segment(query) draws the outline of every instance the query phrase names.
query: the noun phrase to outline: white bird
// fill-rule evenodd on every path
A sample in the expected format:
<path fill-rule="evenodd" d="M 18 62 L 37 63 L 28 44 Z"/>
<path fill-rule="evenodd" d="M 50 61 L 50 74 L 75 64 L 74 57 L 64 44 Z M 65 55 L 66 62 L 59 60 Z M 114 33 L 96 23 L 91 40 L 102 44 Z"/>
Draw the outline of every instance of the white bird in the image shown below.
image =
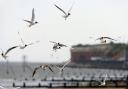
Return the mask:
<path fill-rule="evenodd" d="M 60 68 L 59 67 L 55 65 L 55 68 L 56 66 L 59 70 L 60 76 L 62 74 L 63 70 L 67 64 L 68 65 L 71 61 L 72 60 L 69 60 L 63 63 L 65 64 Z"/>
<path fill-rule="evenodd" d="M 45 65 L 40 65 L 40 66 L 35 68 L 32 75 L 33 78 L 35 74 L 38 69 L 42 68 L 44 71 L 46 68 L 50 68 L 49 69 L 52 73 L 53 71 L 51 67 L 53 65 L 49 65 L 43 64 Z"/>
<path fill-rule="evenodd" d="M 53 51 L 56 51 L 57 49 L 61 49 L 61 47 L 68 47 L 68 46 L 58 42 L 51 41 L 49 42 L 54 43 L 53 47 Z"/>
<path fill-rule="evenodd" d="M 71 15 L 70 11 L 71 11 L 74 4 L 74 2 L 70 8 L 67 13 L 65 11 L 55 4 L 54 6 L 64 13 L 63 18 L 65 18 L 65 20 Z"/>
<path fill-rule="evenodd" d="M 18 34 L 20 38 L 22 45 L 17 46 L 21 49 L 23 49 L 30 45 L 33 45 L 34 43 L 25 44 L 22 38 L 21 37 L 20 33 L 18 31 Z M 40 42 L 38 41 L 34 42 L 36 43 Z"/>
<path fill-rule="evenodd" d="M 35 17 L 34 8 L 32 10 L 32 14 L 31 21 L 27 20 L 23 20 L 29 23 L 29 27 L 31 27 L 33 25 L 37 24 L 39 22 L 35 21 Z"/>
<path fill-rule="evenodd" d="M 101 81 L 99 86 L 105 86 L 106 84 L 106 78 L 108 77 L 106 73 L 105 76 L 102 82 Z"/>
<path fill-rule="evenodd" d="M 95 40 L 102 40 L 107 39 L 117 41 L 115 39 L 108 37 L 100 37 Z"/>
<path fill-rule="evenodd" d="M 106 39 L 117 41 L 117 40 L 114 39 L 109 37 L 100 37 L 95 40 L 100 40 L 102 44 L 103 43 L 106 43 L 107 42 Z"/>
<path fill-rule="evenodd" d="M 2 52 L 1 55 L 5 60 L 8 56 L 6 55 L 12 50 L 18 47 L 19 46 L 14 46 L 12 47 L 6 50 L 8 51 L 5 52 L 1 49 Z"/>

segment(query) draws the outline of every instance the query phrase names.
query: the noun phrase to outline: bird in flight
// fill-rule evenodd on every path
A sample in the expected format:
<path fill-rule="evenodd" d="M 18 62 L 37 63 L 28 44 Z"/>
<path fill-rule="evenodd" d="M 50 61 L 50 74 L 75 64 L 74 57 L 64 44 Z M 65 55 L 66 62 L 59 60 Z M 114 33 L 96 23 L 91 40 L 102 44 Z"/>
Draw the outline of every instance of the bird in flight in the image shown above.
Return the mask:
<path fill-rule="evenodd" d="M 70 11 L 71 11 L 74 4 L 74 2 L 70 8 L 67 13 L 65 11 L 55 4 L 53 5 L 65 14 L 61 17 L 65 18 L 65 20 L 71 15 Z"/>
<path fill-rule="evenodd" d="M 52 73 L 53 71 L 51 67 L 53 65 L 49 65 L 43 64 L 45 65 L 40 65 L 40 66 L 35 68 L 32 75 L 33 78 L 38 69 L 42 68 L 44 71 L 47 67 Z"/>
<path fill-rule="evenodd" d="M 19 45 L 19 48 L 22 49 L 23 49 L 29 46 L 29 45 L 33 45 L 34 43 L 25 44 L 22 38 L 21 37 L 20 33 L 18 31 L 18 34 L 20 38 L 22 45 Z M 38 41 L 34 42 L 36 43 L 40 42 Z"/>
<path fill-rule="evenodd" d="M 57 49 L 61 49 L 61 47 L 69 47 L 66 45 L 62 44 L 58 42 L 51 41 L 49 42 L 54 43 L 53 47 L 53 51 L 56 51 Z"/>
<path fill-rule="evenodd" d="M 100 37 L 95 40 L 100 40 L 102 44 L 103 43 L 106 43 L 107 42 L 106 38 L 107 39 L 111 40 L 116 41 L 115 39 L 108 37 Z"/>
<path fill-rule="evenodd" d="M 102 40 L 107 39 L 117 41 L 115 39 L 108 37 L 100 37 L 95 40 Z"/>
<path fill-rule="evenodd" d="M 5 52 L 1 49 L 2 52 L 1 55 L 5 60 L 8 56 L 6 55 L 12 50 L 18 47 L 19 46 L 14 46 L 10 48 Z"/>
<path fill-rule="evenodd" d="M 31 27 L 33 25 L 37 24 L 39 22 L 35 21 L 35 17 L 34 8 L 32 10 L 32 14 L 31 21 L 28 20 L 24 20 L 24 21 L 29 23 L 29 27 Z"/>
<path fill-rule="evenodd" d="M 71 61 L 72 60 L 67 60 L 69 61 L 64 62 L 64 64 L 61 68 L 55 65 L 55 67 L 59 69 L 59 71 L 60 75 L 61 75 L 66 65 L 68 65 Z"/>

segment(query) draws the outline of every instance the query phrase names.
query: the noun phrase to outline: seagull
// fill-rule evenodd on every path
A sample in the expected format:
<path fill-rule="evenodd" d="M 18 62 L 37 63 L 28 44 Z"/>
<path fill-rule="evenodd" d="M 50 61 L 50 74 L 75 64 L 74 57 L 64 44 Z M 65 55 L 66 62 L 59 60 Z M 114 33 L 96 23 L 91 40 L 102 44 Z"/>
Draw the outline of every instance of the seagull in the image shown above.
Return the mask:
<path fill-rule="evenodd" d="M 20 47 L 18 48 L 23 49 L 30 45 L 33 45 L 34 43 L 25 44 L 22 38 L 21 37 L 19 31 L 18 34 L 22 43 L 23 44 L 18 46 Z M 40 42 L 38 41 L 34 42 L 36 43 Z"/>
<path fill-rule="evenodd" d="M 62 74 L 63 70 L 67 64 L 68 65 L 71 61 L 72 60 L 69 60 L 63 63 L 65 64 L 60 68 L 59 67 L 55 65 L 55 68 L 56 66 L 59 70 L 60 76 Z"/>
<path fill-rule="evenodd" d="M 71 12 L 74 2 L 70 8 L 67 13 L 65 11 L 55 4 L 54 5 L 54 6 L 64 13 L 63 18 L 65 18 L 65 20 L 71 15 L 70 10 Z"/>
<path fill-rule="evenodd" d="M 102 37 L 98 38 L 95 40 L 100 40 L 102 44 L 106 43 L 106 39 L 105 39 Z M 91 39 L 95 37 L 89 37 Z"/>
<path fill-rule="evenodd" d="M 49 42 L 54 43 L 53 48 L 54 51 L 58 50 L 56 49 L 61 49 L 61 47 L 69 47 L 66 45 L 62 44 L 58 42 L 51 41 Z"/>
<path fill-rule="evenodd" d="M 105 86 L 106 85 L 106 81 L 107 75 L 106 73 L 105 76 L 102 82 L 101 81 L 99 86 Z"/>
<path fill-rule="evenodd" d="M 100 37 L 95 40 L 101 40 L 108 39 L 116 41 L 115 39 L 108 37 Z"/>
<path fill-rule="evenodd" d="M 18 47 L 19 46 L 14 46 L 10 48 L 4 53 L 5 52 L 1 49 L 2 52 L 1 55 L 5 60 L 8 56 L 6 55 L 12 50 Z"/>
<path fill-rule="evenodd" d="M 32 16 L 31 21 L 27 20 L 23 20 L 29 23 L 29 27 L 31 27 L 33 25 L 37 24 L 39 22 L 35 21 L 35 17 L 34 8 L 32 10 Z"/>
<path fill-rule="evenodd" d="M 102 43 L 106 43 L 107 42 L 106 39 L 117 41 L 115 39 L 108 37 L 100 37 L 95 40 L 100 40 L 101 42 Z"/>
<path fill-rule="evenodd" d="M 33 78 L 35 74 L 38 69 L 42 68 L 44 71 L 46 68 L 50 68 L 49 69 L 52 73 L 53 71 L 51 67 L 51 65 L 45 65 L 47 64 L 43 65 L 39 65 L 41 66 L 35 68 L 32 75 Z"/>
<path fill-rule="evenodd" d="M 23 49 L 30 45 L 33 45 L 31 44 L 26 44 L 22 46 L 21 45 L 19 46 L 21 50 L 22 49 Z"/>

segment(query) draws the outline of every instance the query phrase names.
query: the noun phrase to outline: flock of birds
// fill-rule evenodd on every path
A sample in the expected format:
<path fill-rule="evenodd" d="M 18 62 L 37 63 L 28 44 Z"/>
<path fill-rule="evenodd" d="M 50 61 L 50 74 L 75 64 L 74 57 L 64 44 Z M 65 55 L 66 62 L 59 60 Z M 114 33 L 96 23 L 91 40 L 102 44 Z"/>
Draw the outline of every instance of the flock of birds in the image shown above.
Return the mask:
<path fill-rule="evenodd" d="M 39 42 L 40 41 L 37 41 L 33 43 L 26 44 L 23 40 L 19 32 L 18 33 L 18 34 L 20 38 L 22 44 L 20 45 L 11 47 L 4 52 L 1 48 L 1 56 L 5 59 L 9 58 L 8 57 L 7 54 L 11 51 L 17 48 L 24 49 L 29 46 Z M 51 72 L 55 72 L 52 70 L 53 65 L 54 66 L 60 70 L 60 74 L 61 73 L 66 65 L 72 61 L 70 60 L 66 62 L 61 68 L 55 65 L 49 64 L 51 65 L 43 64 L 45 65 L 41 65 L 35 68 L 32 75 L 33 78 L 38 69 L 42 68 L 44 70 L 48 68 Z M 69 10 L 67 11 L 69 12 L 66 12 L 57 5 L 55 3 L 54 6 L 62 12 L 63 12 L 64 16 L 63 14 L 63 18 L 66 20 L 71 14 L 70 11 L 71 11 L 74 4 L 75 3 L 73 3 Z M 54 52 L 55 51 L 56 53 L 57 50 L 62 48 L 63 47 L 69 47 L 66 45 L 58 42 L 50 41 L 49 42 L 54 44 L 52 48 Z M 28 23 L 29 23 L 28 27 L 30 27 L 36 24 L 37 24 L 39 23 L 35 20 L 35 16 L 34 7 L 32 10 L 32 15 L 31 20 L 23 20 Z M 95 40 L 100 40 L 102 44 L 103 43 L 106 43 L 108 38 L 108 40 L 110 40 L 117 41 L 115 39 L 108 37 L 100 37 Z M 104 83 L 103 84 L 104 86 Z"/>
<path fill-rule="evenodd" d="M 10 47 L 12 48 L 7 49 L 7 51 L 5 52 L 1 49 L 2 52 L 1 55 L 5 60 L 8 56 L 6 55 L 12 50 L 18 47 L 21 49 L 23 49 L 30 45 L 33 45 L 34 43 L 25 44 L 22 38 L 21 37 L 19 31 L 18 33 L 21 39 L 22 45 L 16 46 Z M 24 20 L 24 21 L 29 23 L 29 27 L 30 27 L 38 23 L 39 22 L 35 21 L 35 16 L 34 7 L 32 10 L 32 15 L 31 20 Z M 63 17 L 65 20 L 71 15 L 70 11 L 71 11 L 74 4 L 73 3 L 70 9 L 69 9 L 67 13 L 65 11 L 55 4 L 56 9 L 57 8 L 64 13 Z M 56 51 L 56 50 L 61 48 L 62 47 L 67 47 L 67 46 L 58 42 L 59 43 L 51 41 L 49 42 L 54 43 L 53 50 Z M 100 40 L 101 42 L 102 43 L 106 43 L 107 41 L 107 39 L 117 41 L 115 39 L 108 37 L 100 37 L 95 40 Z M 39 42 L 38 40 L 36 43 Z"/>
<path fill-rule="evenodd" d="M 8 57 L 8 53 L 17 48 L 21 49 L 25 49 L 27 47 L 36 43 L 40 42 L 41 41 L 37 41 L 32 43 L 28 43 L 28 44 L 24 42 L 20 34 L 20 32 L 18 32 L 19 38 L 20 36 L 21 44 L 20 45 L 14 46 L 11 47 L 6 50 L 5 53 L 1 48 L 1 56 L 6 60 Z M 55 53 L 57 50 L 62 48 L 63 47 L 69 47 L 66 45 L 58 42 L 50 41 L 49 42 L 54 44 L 52 48 Z M 29 23 L 28 27 L 30 27 L 38 23 L 35 19 L 35 15 L 34 8 L 32 10 L 32 15 L 31 20 L 23 20 L 28 23 Z M 47 68 L 51 69 L 49 70 L 53 72 L 52 68 L 51 67 L 55 66 L 51 64 L 50 65 L 44 64 L 45 65 L 40 65 L 40 66 L 35 68 L 32 75 L 33 78 L 37 70 L 41 68 L 45 70 Z M 71 7 L 67 13 L 58 6 L 56 4 L 55 7 L 62 11 L 64 14 L 64 16 L 62 16 L 66 19 L 65 20 L 69 17 L 71 9 L 72 9 L 73 5 Z M 62 67 L 63 68 L 60 68 L 56 66 L 54 67 L 57 67 L 61 72 L 63 70 L 66 65 L 64 65 L 70 62 L 71 61 L 66 62 Z"/>

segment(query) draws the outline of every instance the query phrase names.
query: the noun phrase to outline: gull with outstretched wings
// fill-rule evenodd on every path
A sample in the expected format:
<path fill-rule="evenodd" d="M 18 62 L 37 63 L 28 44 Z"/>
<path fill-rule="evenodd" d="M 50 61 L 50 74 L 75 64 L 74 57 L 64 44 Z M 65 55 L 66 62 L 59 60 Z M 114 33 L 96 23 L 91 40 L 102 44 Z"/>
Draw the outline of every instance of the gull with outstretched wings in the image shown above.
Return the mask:
<path fill-rule="evenodd" d="M 106 43 L 107 41 L 107 39 L 115 41 L 118 41 L 114 39 L 109 37 L 100 37 L 95 40 L 100 40 L 102 44 L 103 43 Z"/>
<path fill-rule="evenodd" d="M 40 65 L 40 66 L 35 68 L 32 75 L 33 78 L 38 69 L 42 68 L 44 71 L 47 67 L 52 73 L 53 71 L 51 67 L 51 65 L 49 65 L 43 64 L 45 65 Z"/>
<path fill-rule="evenodd" d="M 22 45 L 26 45 L 25 44 L 19 32 L 18 33 L 18 34 L 20 38 Z"/>
<path fill-rule="evenodd" d="M 72 61 L 70 60 L 67 61 L 63 63 L 65 64 L 61 66 L 63 67 L 59 67 L 55 65 L 54 66 L 59 69 L 59 71 L 60 75 L 61 75 L 66 65 L 67 65 Z"/>
<path fill-rule="evenodd" d="M 21 49 L 23 49 L 29 46 L 30 45 L 32 45 L 39 42 L 40 41 L 37 41 L 34 43 L 25 44 L 22 38 L 21 37 L 20 33 L 18 31 L 18 34 L 22 43 L 22 45 L 17 46 Z"/>
<path fill-rule="evenodd" d="M 100 37 L 95 40 L 102 40 L 107 39 L 117 41 L 115 39 L 108 37 Z"/>
<path fill-rule="evenodd" d="M 1 56 L 5 59 L 9 56 L 6 55 L 12 50 L 18 47 L 19 46 L 15 46 L 11 47 L 8 49 L 7 50 L 5 53 L 1 48 L 2 54 L 1 52 Z"/>
<path fill-rule="evenodd" d="M 63 18 L 64 16 L 65 20 L 71 15 L 70 11 L 71 11 L 74 4 L 74 2 L 70 8 L 67 13 L 65 11 L 55 4 L 54 6 L 64 13 Z"/>
<path fill-rule="evenodd" d="M 29 46 L 29 45 L 33 45 L 35 43 L 28 43 L 30 44 L 20 45 L 19 44 L 19 48 L 22 49 L 23 49 Z"/>
<path fill-rule="evenodd" d="M 50 41 L 48 42 L 54 43 L 53 48 L 54 52 L 55 51 L 58 49 L 60 49 L 60 47 L 58 47 L 58 43 L 56 42 Z"/>
<path fill-rule="evenodd" d="M 37 24 L 39 22 L 35 21 L 35 16 L 34 7 L 32 10 L 32 14 L 31 21 L 27 20 L 23 20 L 29 23 L 29 27 L 31 27 L 33 25 Z"/>
<path fill-rule="evenodd" d="M 54 51 L 58 50 L 56 49 L 61 49 L 61 47 L 68 47 L 68 46 L 58 42 L 50 41 L 48 42 L 54 43 L 53 48 Z"/>

